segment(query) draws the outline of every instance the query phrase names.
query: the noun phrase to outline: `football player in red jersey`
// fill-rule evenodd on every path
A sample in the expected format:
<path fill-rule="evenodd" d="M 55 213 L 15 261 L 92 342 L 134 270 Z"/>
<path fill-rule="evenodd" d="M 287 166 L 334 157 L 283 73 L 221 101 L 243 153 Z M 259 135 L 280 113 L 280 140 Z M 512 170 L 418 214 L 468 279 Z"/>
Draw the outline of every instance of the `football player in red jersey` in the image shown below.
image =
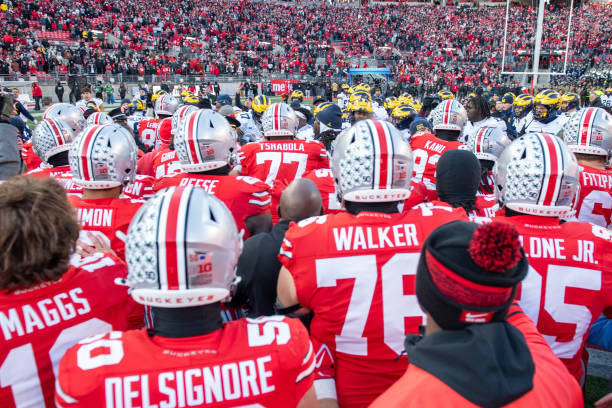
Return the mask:
<path fill-rule="evenodd" d="M 564 126 L 563 137 L 569 148 L 576 155 L 578 162 L 581 167 L 579 179 L 580 187 L 580 193 L 576 207 L 576 214 L 579 221 L 590 222 L 608 229 L 612 228 L 612 170 L 608 169 L 612 152 L 612 116 L 602 108 L 591 107 L 575 112 Z"/>
<path fill-rule="evenodd" d="M 198 110 L 187 117 L 181 131 L 176 136 L 174 141 L 176 151 L 180 160 L 181 173 L 163 177 L 154 184 L 155 191 L 171 186 L 188 185 L 202 188 L 225 203 L 234 215 L 239 230 L 247 236 L 269 231 L 271 226 L 270 205 L 271 200 L 268 185 L 252 177 L 234 177 L 228 175 L 234 162 L 235 152 L 235 132 L 223 116 L 211 110 Z"/>
<path fill-rule="evenodd" d="M 518 287 L 528 270 L 528 263 L 521 248 L 518 233 L 511 225 L 496 223 L 481 225 L 458 221 L 441 226 L 430 234 L 423 248 L 417 274 L 417 300 L 428 316 L 423 336 L 408 335 L 405 344 L 410 364 L 403 377 L 375 401 L 371 408 L 460 407 L 464 408 L 489 407 L 529 408 L 536 407 L 554 408 L 558 407 L 581 408 L 584 404 L 581 390 L 576 381 L 550 349 L 531 321 L 513 301 Z"/>
<path fill-rule="evenodd" d="M 317 141 L 310 141 L 295 139 L 298 124 L 298 120 L 292 108 L 283 103 L 275 103 L 269 106 L 262 116 L 262 122 L 264 137 L 264 141 L 244 145 L 238 153 L 241 169 L 241 175 L 254 177 L 262 180 L 272 188 L 274 180 L 281 180 L 287 184 L 291 181 L 302 176 L 304 172 L 320 168 L 330 168 L 326 150 L 323 144 Z"/>
<path fill-rule="evenodd" d="M 38 168 L 30 171 L 25 175 L 36 177 L 55 177 L 61 174 L 70 172 L 70 168 L 68 162 L 68 151 L 74 135 L 69 125 L 61 120 L 51 119 L 43 119 L 37 126 L 34 131 L 32 137 L 32 147 L 35 154 L 42 160 L 42 165 Z"/>
<path fill-rule="evenodd" d="M 184 105 L 179 108 L 172 117 L 171 124 L 171 136 L 168 144 L 162 144 L 157 148 L 151 152 L 147 153 L 139 159 L 138 163 L 137 174 L 142 175 L 151 176 L 158 179 L 166 175 L 172 175 L 180 172 L 179 167 L 179 160 L 172 142 L 174 136 L 179 132 L 184 120 L 189 114 L 198 110 L 198 108 L 192 105 Z"/>
<path fill-rule="evenodd" d="M 468 219 L 463 210 L 424 204 L 406 212 L 399 213 L 398 205 L 409 197 L 412 154 L 408 143 L 403 140 L 399 131 L 391 123 L 365 119 L 339 135 L 335 142 L 331 168 L 346 212 L 307 219 L 290 227 L 285 236 L 279 255 L 283 267 L 279 275 L 278 296 L 283 308 L 301 313 L 312 311 L 314 315 L 310 328 L 318 364 L 314 386 L 321 406 L 365 407 L 402 375 L 407 365 L 407 359 L 402 354 L 404 337 L 408 333 L 416 334 L 423 321 L 423 314 L 416 302 L 414 283 L 421 245 L 431 230 L 444 223 L 458 219 Z"/>
<path fill-rule="evenodd" d="M 83 188 L 83 198 L 70 197 L 70 202 L 76 209 L 78 219 L 83 231 L 94 231 L 103 238 L 120 258 L 124 260 L 125 244 L 125 235 L 132 218 L 143 202 L 121 197 L 122 189 L 134 181 L 137 156 L 137 146 L 128 130 L 117 124 L 89 126 L 73 143 L 69 152 L 69 159 L 74 182 Z M 86 235 L 81 238 L 86 241 Z"/>
<path fill-rule="evenodd" d="M 492 172 L 493 167 L 498 158 L 504 150 L 511 142 L 506 133 L 497 127 L 484 126 L 468 136 L 467 146 L 476 156 L 479 159 L 481 167 L 481 180 L 479 189 L 477 193 L 477 197 L 482 197 L 483 200 L 495 203 L 495 195 L 494 180 Z"/>
<path fill-rule="evenodd" d="M 496 195 L 501 208 L 505 211 L 505 216 L 494 219 L 514 224 L 518 230 L 530 265 L 528 274 L 517 297 L 521 306 L 534 322 L 555 353 L 564 363 L 580 383 L 584 385 L 585 367 L 581 359 L 584 345 L 590 326 L 603 312 L 612 318 L 612 235 L 610 231 L 590 223 L 576 222 L 564 222 L 561 218 L 572 214 L 572 202 L 577 191 L 579 168 L 575 158 L 562 140 L 550 134 L 540 133 L 529 133 L 513 142 L 501 155 L 494 168 Z"/>
<path fill-rule="evenodd" d="M 466 150 L 449 150 L 443 154 L 438 162 L 436 172 L 436 191 L 440 201 L 433 201 L 434 205 L 439 205 L 445 203 L 455 208 L 463 208 L 469 217 L 494 217 L 498 207 L 494 196 L 491 200 L 487 200 L 482 196 L 478 196 L 477 192 L 481 183 L 481 169 L 479 161 L 475 155 L 471 152 Z"/>
<path fill-rule="evenodd" d="M 54 373 L 65 350 L 85 337 L 111 331 L 143 327 L 143 309 L 128 296 L 125 290 L 112 282 L 116 278 L 125 278 L 128 268 L 113 255 L 99 253 L 92 257 L 80 258 L 76 255 L 72 258 L 79 232 L 78 222 L 60 184 L 51 179 L 37 179 L 17 177 L 0 184 L 0 326 L 2 330 L 0 345 L 0 407 L 54 407 Z"/>
<path fill-rule="evenodd" d="M 133 299 L 152 308 L 153 326 L 151 330 L 116 332 L 87 339 L 67 351 L 60 364 L 56 389 L 57 407 L 177 406 L 208 407 L 264 406 L 269 407 L 316 407 L 316 401 L 312 387 L 315 362 L 313 348 L 305 328 L 299 320 L 276 316 L 253 319 L 242 319 L 223 324 L 220 318 L 220 302 L 229 296 L 235 281 L 235 266 L 243 243 L 231 214 L 221 201 L 197 187 L 181 186 L 161 190 L 141 208 L 130 227 L 127 241 L 128 283 Z"/>
<path fill-rule="evenodd" d="M 173 95 L 167 94 L 163 94 L 155 100 L 154 112 L 157 118 L 149 118 L 140 121 L 138 125 L 138 135 L 142 143 L 150 150 L 157 149 L 160 145 L 160 136 L 168 139 L 171 137 L 167 134 L 170 128 L 164 128 L 164 134 L 160 135 L 159 127 L 165 119 L 170 119 L 177 110 L 179 106 L 179 102 Z"/>
<path fill-rule="evenodd" d="M 414 182 L 422 182 L 426 185 L 428 192 L 428 197 L 430 201 L 437 199 L 435 174 L 437 161 L 444 152 L 453 149 L 465 148 L 465 146 L 457 140 L 460 136 L 464 125 L 467 119 L 466 111 L 462 105 L 455 100 L 445 100 L 436 107 L 431 113 L 431 121 L 433 125 L 435 134 L 423 134 L 418 137 L 411 139 L 410 143 L 413 153 L 413 161 L 414 159 L 412 178 Z"/>

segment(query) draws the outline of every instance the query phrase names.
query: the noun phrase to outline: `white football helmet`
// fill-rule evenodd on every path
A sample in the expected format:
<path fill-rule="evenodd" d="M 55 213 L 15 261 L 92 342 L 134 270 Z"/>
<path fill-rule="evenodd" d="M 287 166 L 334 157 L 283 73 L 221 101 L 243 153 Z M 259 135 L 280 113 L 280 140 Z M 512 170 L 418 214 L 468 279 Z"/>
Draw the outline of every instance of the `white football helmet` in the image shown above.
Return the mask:
<path fill-rule="evenodd" d="M 497 127 L 490 127 L 484 126 L 468 137 L 467 145 L 479 160 L 487 160 L 495 162 L 497 160 L 504 150 L 511 142 L 506 133 Z"/>
<path fill-rule="evenodd" d="M 189 114 L 183 121 L 180 132 L 174 136 L 174 145 L 183 170 L 187 172 L 193 172 L 206 171 L 234 164 L 235 132 L 223 116 L 209 109 L 202 109 Z"/>
<path fill-rule="evenodd" d="M 66 122 L 71 128 L 74 135 L 78 135 L 87 125 L 86 121 L 81 110 L 75 106 L 67 103 L 58 103 L 49 107 L 43 114 L 42 119 L 57 119 Z"/>
<path fill-rule="evenodd" d="M 273 103 L 263 113 L 261 120 L 264 137 L 290 136 L 294 136 L 298 130 L 299 122 L 294 110 L 288 105 L 284 103 Z"/>
<path fill-rule="evenodd" d="M 156 115 L 165 115 L 172 116 L 176 112 L 178 108 L 180 103 L 177 98 L 172 95 L 168 94 L 164 94 L 155 101 L 155 105 L 154 110 Z"/>
<path fill-rule="evenodd" d="M 566 123 L 563 130 L 563 138 L 570 151 L 576 153 L 605 156 L 608 157 L 612 156 L 612 116 L 605 109 L 594 107 L 590 107 L 574 112 Z"/>
<path fill-rule="evenodd" d="M 74 135 L 69 125 L 61 120 L 49 119 L 43 119 L 35 128 L 32 135 L 32 145 L 34 153 L 46 163 L 50 157 L 69 149 Z"/>
<path fill-rule="evenodd" d="M 76 184 L 88 189 L 104 189 L 132 183 L 136 175 L 137 157 L 138 149 L 132 136 L 129 131 L 119 124 L 107 124 L 87 127 L 75 140 L 71 146 L 69 153 L 69 161 L 74 180 Z"/>
<path fill-rule="evenodd" d="M 231 212 L 221 201 L 200 188 L 188 186 L 180 186 L 161 190 L 144 204 L 135 215 L 129 227 L 126 245 L 126 259 L 129 269 L 126 282 L 131 288 L 130 293 L 136 302 L 150 306 L 168 308 L 190 307 L 218 302 L 230 295 L 232 286 L 236 282 L 235 267 L 243 244 Z"/>
<path fill-rule="evenodd" d="M 388 122 L 375 120 L 363 120 L 340 133 L 334 141 L 331 166 L 336 185 L 336 190 L 340 199 L 355 202 L 380 202 L 401 201 L 407 199 L 411 193 L 409 187 L 412 174 L 412 152 L 410 146 L 402 137 L 400 131 Z"/>
<path fill-rule="evenodd" d="M 564 217 L 573 215 L 572 202 L 578 190 L 578 181 L 579 167 L 575 157 L 562 140 L 552 134 L 542 133 L 528 133 L 512 142 L 504 151 L 497 161 L 493 168 L 495 183 L 496 197 L 501 207 L 506 207 L 517 212 L 521 213 L 552 217 Z"/>
<path fill-rule="evenodd" d="M 100 125 L 105 124 L 114 123 L 114 121 L 107 113 L 103 112 L 96 112 L 92 114 L 87 118 L 87 122 L 88 126 L 93 125 Z"/>
<path fill-rule="evenodd" d="M 173 135 L 176 135 L 179 131 L 183 121 L 189 114 L 200 109 L 195 106 L 191 105 L 184 105 L 179 107 L 172 117 L 172 129 L 171 131 Z"/>
<path fill-rule="evenodd" d="M 433 109 L 430 114 L 430 120 L 434 128 L 433 130 L 449 130 L 462 131 L 467 119 L 467 112 L 461 103 L 454 99 L 450 99 L 448 100 L 444 100 Z"/>

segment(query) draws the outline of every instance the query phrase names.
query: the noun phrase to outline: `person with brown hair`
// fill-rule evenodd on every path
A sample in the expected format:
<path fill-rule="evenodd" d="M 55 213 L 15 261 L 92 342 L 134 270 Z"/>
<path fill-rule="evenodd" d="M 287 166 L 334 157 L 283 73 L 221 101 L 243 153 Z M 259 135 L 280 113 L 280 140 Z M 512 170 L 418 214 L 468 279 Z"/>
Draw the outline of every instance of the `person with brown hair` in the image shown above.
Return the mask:
<path fill-rule="evenodd" d="M 112 252 L 100 252 L 85 258 L 73 254 L 79 234 L 79 225 L 61 184 L 50 178 L 15 177 L 0 184 L 0 373 L 3 388 L 0 388 L 0 406 L 6 407 L 25 406 L 52 407 L 54 395 L 54 371 L 65 350 L 86 337 L 111 331 L 142 327 L 143 315 L 142 308 L 132 301 L 124 288 L 114 285 L 114 279 L 126 277 L 127 269 Z M 95 242 L 96 247 L 108 251 L 101 242 Z"/>

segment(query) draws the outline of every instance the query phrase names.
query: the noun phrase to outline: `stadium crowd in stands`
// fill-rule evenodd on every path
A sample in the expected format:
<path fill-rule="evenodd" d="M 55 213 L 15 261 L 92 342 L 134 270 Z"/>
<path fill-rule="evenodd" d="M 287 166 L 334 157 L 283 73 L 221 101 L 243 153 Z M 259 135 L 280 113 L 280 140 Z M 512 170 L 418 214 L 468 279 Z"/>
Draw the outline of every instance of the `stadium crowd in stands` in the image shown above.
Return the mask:
<path fill-rule="evenodd" d="M 262 14 L 261 3 L 233 0 L 221 2 L 210 0 L 163 2 L 114 1 L 104 2 L 85 0 L 77 4 L 64 0 L 49 0 L 42 2 L 13 2 L 6 0 L 0 13 L 2 25 L 0 74 L 18 77 L 30 73 L 66 74 L 71 73 L 98 74 L 153 75 L 166 81 L 173 74 L 254 75 L 267 73 L 286 74 L 308 74 L 312 76 L 344 76 L 347 68 L 368 65 L 359 56 L 390 68 L 397 80 L 428 85 L 441 81 L 447 88 L 454 84 L 485 85 L 500 83 L 505 7 L 499 7 L 424 6 L 410 7 L 391 6 L 339 7 L 325 2 L 304 4 L 266 3 L 266 12 Z M 608 80 L 612 58 L 612 35 L 606 24 L 612 17 L 612 6 L 603 4 L 590 4 L 574 12 L 568 71 L 573 79 L 586 76 L 592 68 L 603 73 L 592 75 L 591 82 Z M 532 50 L 536 15 L 532 7 L 512 6 L 509 22 L 506 70 L 522 72 L 530 61 L 523 53 Z M 564 51 L 567 32 L 568 9 L 550 9 L 544 21 L 543 52 Z M 560 69 L 561 55 L 548 56 L 547 64 Z"/>

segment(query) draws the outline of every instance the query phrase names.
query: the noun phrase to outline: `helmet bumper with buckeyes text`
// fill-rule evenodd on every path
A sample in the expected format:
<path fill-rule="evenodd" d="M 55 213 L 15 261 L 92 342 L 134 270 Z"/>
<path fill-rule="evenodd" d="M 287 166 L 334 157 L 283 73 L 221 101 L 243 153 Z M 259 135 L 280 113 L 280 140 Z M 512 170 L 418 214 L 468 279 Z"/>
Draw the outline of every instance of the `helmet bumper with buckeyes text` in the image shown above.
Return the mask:
<path fill-rule="evenodd" d="M 180 186 L 161 190 L 139 209 L 130 224 L 126 245 L 126 258 L 129 269 L 127 280 L 131 295 L 136 302 L 149 306 L 165 308 L 192 307 L 218 302 L 229 296 L 236 280 L 235 268 L 242 246 L 242 241 L 231 213 L 221 201 L 200 188 L 188 186 Z"/>

